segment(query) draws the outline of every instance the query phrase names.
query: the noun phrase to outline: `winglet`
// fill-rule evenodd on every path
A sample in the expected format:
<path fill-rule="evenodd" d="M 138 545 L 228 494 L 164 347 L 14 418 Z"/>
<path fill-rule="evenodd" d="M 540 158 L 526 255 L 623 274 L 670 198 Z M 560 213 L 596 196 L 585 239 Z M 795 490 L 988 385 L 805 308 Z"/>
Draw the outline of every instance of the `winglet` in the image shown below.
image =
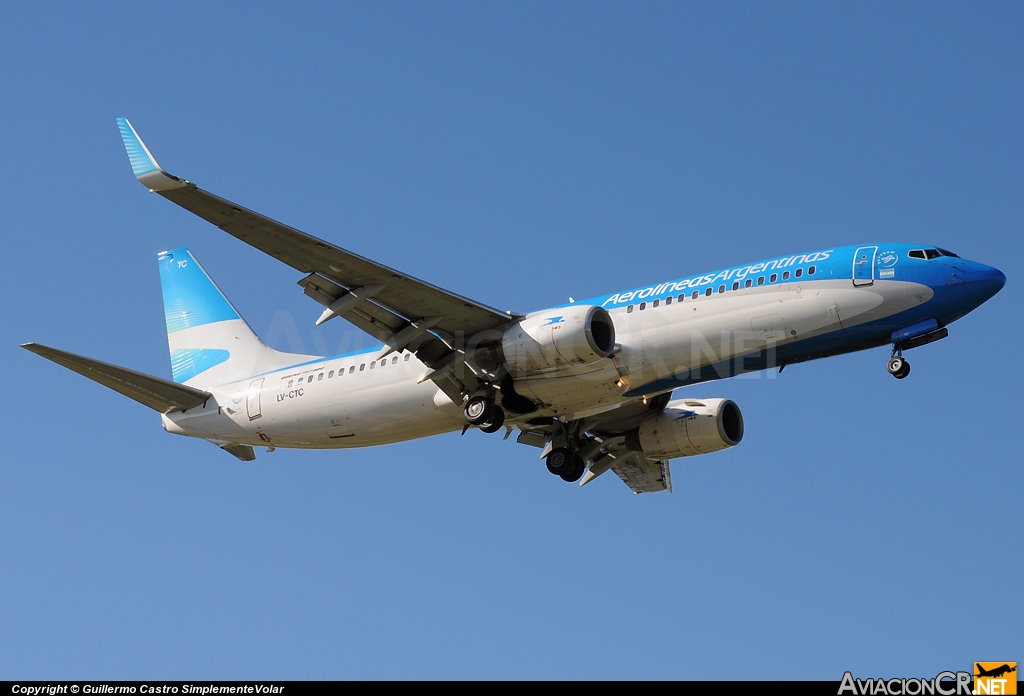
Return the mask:
<path fill-rule="evenodd" d="M 135 175 L 140 182 L 152 191 L 169 190 L 185 186 L 189 183 L 162 170 L 129 121 L 121 116 L 117 121 L 123 142 Z"/>

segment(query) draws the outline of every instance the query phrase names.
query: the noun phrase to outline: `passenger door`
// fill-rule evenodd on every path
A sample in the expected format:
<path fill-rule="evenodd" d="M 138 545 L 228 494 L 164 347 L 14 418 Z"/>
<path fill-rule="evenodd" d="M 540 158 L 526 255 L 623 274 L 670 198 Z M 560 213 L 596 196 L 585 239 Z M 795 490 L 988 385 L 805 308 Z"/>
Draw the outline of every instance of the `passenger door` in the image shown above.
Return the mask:
<path fill-rule="evenodd" d="M 247 411 L 250 421 L 261 417 L 261 404 L 260 397 L 264 378 L 260 378 L 252 381 L 248 389 L 247 398 Z"/>
<path fill-rule="evenodd" d="M 877 254 L 878 246 L 870 246 L 868 247 L 861 247 L 856 250 L 853 261 L 853 270 L 852 277 L 854 286 L 865 286 L 873 284 L 874 278 L 875 259 Z"/>

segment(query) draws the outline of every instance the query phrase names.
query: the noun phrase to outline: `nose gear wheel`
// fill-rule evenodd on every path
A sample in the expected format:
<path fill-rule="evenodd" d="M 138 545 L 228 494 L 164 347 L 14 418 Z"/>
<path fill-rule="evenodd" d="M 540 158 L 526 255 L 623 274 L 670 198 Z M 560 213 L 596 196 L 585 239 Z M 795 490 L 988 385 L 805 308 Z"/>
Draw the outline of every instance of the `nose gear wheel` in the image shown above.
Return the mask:
<path fill-rule="evenodd" d="M 898 379 L 904 379 L 910 372 L 910 363 L 900 356 L 894 356 L 888 361 L 887 368 L 888 372 Z"/>

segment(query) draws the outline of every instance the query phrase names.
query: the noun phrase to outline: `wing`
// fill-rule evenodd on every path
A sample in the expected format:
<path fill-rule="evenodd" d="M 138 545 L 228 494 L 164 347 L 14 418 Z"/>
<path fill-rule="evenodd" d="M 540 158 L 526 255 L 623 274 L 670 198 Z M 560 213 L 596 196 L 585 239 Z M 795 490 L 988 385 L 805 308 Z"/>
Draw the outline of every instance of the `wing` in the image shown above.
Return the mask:
<path fill-rule="evenodd" d="M 410 347 L 428 367 L 438 368 L 475 334 L 504 326 L 520 316 L 500 311 L 402 273 L 278 222 L 200 189 L 193 183 L 169 174 L 160 167 L 127 119 L 119 118 L 118 123 L 134 174 L 148 188 L 232 235 L 307 275 L 300 282 L 306 294 L 322 304 L 325 310 L 318 323 L 340 315 L 385 343 L 390 351 Z M 442 338 L 444 343 L 434 340 L 434 335 Z"/>
<path fill-rule="evenodd" d="M 668 461 L 651 460 L 642 453 L 634 452 L 627 456 L 618 458 L 612 463 L 610 468 L 616 473 L 623 482 L 633 490 L 635 494 L 672 490 L 670 468 Z"/>

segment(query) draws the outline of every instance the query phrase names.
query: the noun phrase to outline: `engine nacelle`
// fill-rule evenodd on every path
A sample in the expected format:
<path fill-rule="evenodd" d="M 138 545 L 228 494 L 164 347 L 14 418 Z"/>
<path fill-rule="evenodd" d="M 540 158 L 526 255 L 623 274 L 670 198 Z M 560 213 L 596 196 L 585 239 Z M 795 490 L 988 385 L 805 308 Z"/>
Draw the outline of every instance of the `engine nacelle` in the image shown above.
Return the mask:
<path fill-rule="evenodd" d="M 642 452 L 653 459 L 668 459 L 709 453 L 737 445 L 742 440 L 744 429 L 742 414 L 739 408 L 733 401 L 725 399 L 695 399 L 687 398 L 669 402 L 664 411 L 650 416 L 641 421 L 640 426 L 626 435 L 626 445 L 629 449 Z"/>
<path fill-rule="evenodd" d="M 611 356 L 615 345 L 615 332 L 612 320 L 607 311 L 601 307 L 589 305 L 573 305 L 566 307 L 533 313 L 505 331 L 501 341 L 502 358 L 508 368 L 514 373 L 545 371 L 590 363 Z"/>

